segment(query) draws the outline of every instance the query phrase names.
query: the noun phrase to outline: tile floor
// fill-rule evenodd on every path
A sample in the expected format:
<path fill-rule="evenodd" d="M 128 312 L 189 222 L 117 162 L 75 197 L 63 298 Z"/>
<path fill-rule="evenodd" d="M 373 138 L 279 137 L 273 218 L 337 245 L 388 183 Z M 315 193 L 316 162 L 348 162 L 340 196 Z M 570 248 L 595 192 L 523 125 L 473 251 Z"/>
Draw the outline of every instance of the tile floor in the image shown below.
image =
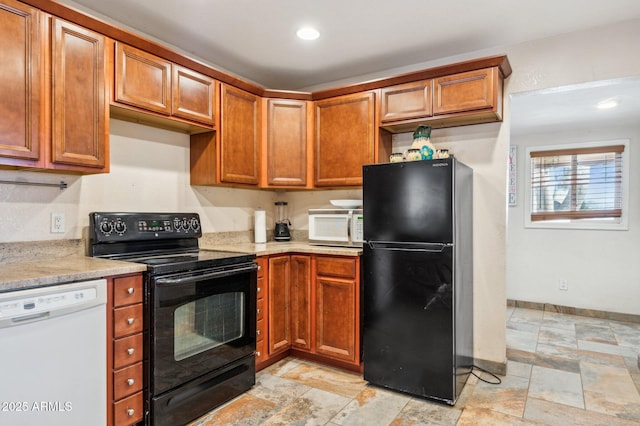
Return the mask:
<path fill-rule="evenodd" d="M 471 376 L 457 404 L 452 407 L 369 386 L 361 376 L 293 358 L 286 359 L 258 373 L 256 387 L 194 422 L 190 426 L 235 425 L 387 425 L 399 426 L 416 425 L 619 425 L 640 425 L 640 369 L 638 365 L 640 350 L 640 324 L 627 323 L 519 308 L 507 308 L 507 346 L 508 370 L 500 385 L 487 384 Z"/>

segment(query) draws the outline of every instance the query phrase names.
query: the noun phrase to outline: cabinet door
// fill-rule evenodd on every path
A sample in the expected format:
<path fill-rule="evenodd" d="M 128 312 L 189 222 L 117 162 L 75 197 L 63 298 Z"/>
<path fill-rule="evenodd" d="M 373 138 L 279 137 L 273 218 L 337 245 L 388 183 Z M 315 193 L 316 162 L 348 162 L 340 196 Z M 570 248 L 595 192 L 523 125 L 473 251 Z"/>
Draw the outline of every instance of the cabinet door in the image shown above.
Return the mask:
<path fill-rule="evenodd" d="M 220 128 L 221 136 L 220 140 L 221 148 L 221 182 L 226 183 L 235 183 L 257 185 L 258 181 L 258 172 L 259 112 L 259 98 L 251 93 L 222 84 L 221 95 L 221 124 Z"/>
<path fill-rule="evenodd" d="M 291 314 L 292 346 L 299 349 L 311 350 L 311 293 L 310 256 L 298 255 L 291 255 Z"/>
<path fill-rule="evenodd" d="M 343 186 L 358 186 L 362 184 L 362 165 L 374 163 L 374 95 L 371 91 L 352 95 L 341 96 L 316 102 L 316 127 L 315 150 L 316 156 L 315 185 L 324 187 Z"/>
<path fill-rule="evenodd" d="M 52 138 L 51 162 L 69 165 L 103 168 L 108 165 L 107 159 L 108 129 L 107 125 L 108 109 L 108 97 L 106 93 L 105 68 L 105 38 L 101 35 L 64 21 L 52 17 L 52 116 L 51 120 Z"/>
<path fill-rule="evenodd" d="M 424 81 L 414 82 L 385 88 L 381 89 L 381 113 L 380 111 L 381 122 L 388 122 L 418 118 L 427 117 L 432 115 L 432 90 L 433 80 L 426 80 Z"/>
<path fill-rule="evenodd" d="M 171 113 L 171 63 L 158 57 L 143 51 L 118 42 L 116 46 L 115 71 L 115 101 L 143 108 L 167 115 Z"/>
<path fill-rule="evenodd" d="M 338 359 L 353 362 L 356 358 L 356 285 L 354 281 L 342 279 L 320 276 L 316 277 L 316 353 Z"/>
<path fill-rule="evenodd" d="M 498 102 L 498 89 L 499 76 L 497 67 L 493 67 L 441 77 L 434 80 L 434 114 L 437 115 L 484 109 L 491 109 L 495 108 Z"/>
<path fill-rule="evenodd" d="M 215 81 L 209 77 L 183 67 L 174 64 L 172 85 L 173 89 L 172 106 L 172 115 L 183 118 L 214 125 L 214 117 Z"/>
<path fill-rule="evenodd" d="M 0 91 L 2 98 L 0 105 L 0 156 L 9 158 L 0 158 L 0 164 L 21 164 L 16 159 L 37 160 L 40 155 L 40 134 L 42 123 L 41 107 L 44 103 L 41 98 L 41 94 L 44 77 L 42 66 L 43 54 L 41 16 L 39 11 L 15 0 L 0 0 L 0 50 L 3 59 L 0 63 Z"/>
<path fill-rule="evenodd" d="M 290 255 L 269 258 L 268 275 L 268 286 L 269 290 L 268 299 L 268 329 L 269 355 L 288 348 L 291 343 L 291 323 L 289 309 L 291 301 L 290 296 L 290 286 L 291 282 L 290 271 Z"/>
<path fill-rule="evenodd" d="M 307 106 L 305 101 L 269 99 L 267 103 L 268 113 L 267 122 L 267 186 L 305 186 L 307 182 Z"/>

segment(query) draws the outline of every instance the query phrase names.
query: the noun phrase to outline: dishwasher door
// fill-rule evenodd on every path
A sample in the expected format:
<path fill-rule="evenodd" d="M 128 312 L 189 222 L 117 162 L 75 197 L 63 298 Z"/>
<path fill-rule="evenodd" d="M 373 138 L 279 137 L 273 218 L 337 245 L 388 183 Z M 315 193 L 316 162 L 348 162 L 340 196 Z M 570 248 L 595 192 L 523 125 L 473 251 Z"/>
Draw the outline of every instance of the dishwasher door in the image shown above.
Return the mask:
<path fill-rule="evenodd" d="M 46 425 L 51 426 L 106 425 L 106 279 L 0 293 L 0 425 Z"/>

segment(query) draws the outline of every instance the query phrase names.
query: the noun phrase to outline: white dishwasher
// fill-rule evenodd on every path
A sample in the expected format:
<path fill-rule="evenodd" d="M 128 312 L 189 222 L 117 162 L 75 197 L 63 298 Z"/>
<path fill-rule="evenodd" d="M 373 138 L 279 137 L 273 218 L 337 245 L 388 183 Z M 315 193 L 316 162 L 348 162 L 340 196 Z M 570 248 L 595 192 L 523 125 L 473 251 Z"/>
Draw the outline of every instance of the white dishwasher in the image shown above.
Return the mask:
<path fill-rule="evenodd" d="M 49 426 L 100 426 L 106 424 L 106 280 L 101 279 L 39 288 L 0 293 L 0 425 Z"/>

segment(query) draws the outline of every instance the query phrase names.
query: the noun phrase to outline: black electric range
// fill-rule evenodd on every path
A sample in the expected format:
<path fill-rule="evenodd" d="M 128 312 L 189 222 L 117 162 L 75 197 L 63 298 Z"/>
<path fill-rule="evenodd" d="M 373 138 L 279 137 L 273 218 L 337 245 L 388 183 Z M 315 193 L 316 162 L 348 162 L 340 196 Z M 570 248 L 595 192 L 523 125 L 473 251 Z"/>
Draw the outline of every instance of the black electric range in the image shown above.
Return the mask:
<path fill-rule="evenodd" d="M 166 213 L 96 212 L 90 214 L 90 256 L 147 264 L 147 270 L 144 276 L 145 336 L 145 355 L 148 360 L 145 370 L 145 424 L 156 426 L 186 424 L 249 389 L 255 384 L 256 307 L 257 267 L 254 254 L 204 250 L 199 249 L 198 239 L 202 236 L 200 219 L 197 213 Z"/>

